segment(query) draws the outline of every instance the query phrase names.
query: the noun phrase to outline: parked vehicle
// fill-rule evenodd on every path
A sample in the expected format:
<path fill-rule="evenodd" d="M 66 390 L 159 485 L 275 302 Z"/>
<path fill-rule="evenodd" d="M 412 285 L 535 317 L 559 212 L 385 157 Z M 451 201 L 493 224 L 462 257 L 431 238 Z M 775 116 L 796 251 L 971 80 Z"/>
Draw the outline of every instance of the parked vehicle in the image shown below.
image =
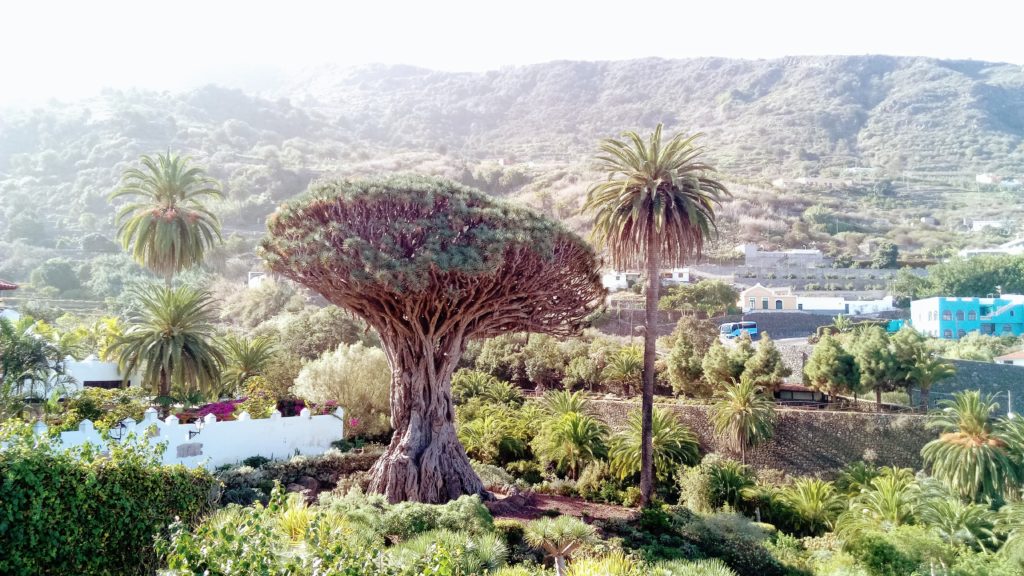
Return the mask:
<path fill-rule="evenodd" d="M 720 325 L 720 339 L 725 340 L 732 340 L 744 333 L 748 334 L 752 340 L 756 340 L 758 336 L 758 330 L 757 323 L 752 321 L 745 321 L 741 322 L 733 322 Z"/>

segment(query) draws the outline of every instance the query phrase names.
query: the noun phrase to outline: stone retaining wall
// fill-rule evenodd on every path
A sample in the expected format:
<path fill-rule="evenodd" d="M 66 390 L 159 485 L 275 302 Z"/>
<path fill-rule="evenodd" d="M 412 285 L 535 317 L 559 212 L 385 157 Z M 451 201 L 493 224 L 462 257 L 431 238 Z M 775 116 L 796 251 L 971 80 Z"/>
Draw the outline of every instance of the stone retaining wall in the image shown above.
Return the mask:
<path fill-rule="evenodd" d="M 748 463 L 759 469 L 778 469 L 792 475 L 812 475 L 832 478 L 844 465 L 861 460 L 873 461 L 877 465 L 921 469 L 920 449 L 935 436 L 924 427 L 926 417 L 919 415 L 904 415 L 779 409 L 773 440 L 747 454 Z M 711 406 L 658 404 L 674 411 L 698 437 L 703 452 L 729 452 L 715 435 L 710 419 Z M 624 428 L 628 412 L 639 407 L 639 402 L 600 400 L 592 402 L 598 414 L 614 429 Z"/>

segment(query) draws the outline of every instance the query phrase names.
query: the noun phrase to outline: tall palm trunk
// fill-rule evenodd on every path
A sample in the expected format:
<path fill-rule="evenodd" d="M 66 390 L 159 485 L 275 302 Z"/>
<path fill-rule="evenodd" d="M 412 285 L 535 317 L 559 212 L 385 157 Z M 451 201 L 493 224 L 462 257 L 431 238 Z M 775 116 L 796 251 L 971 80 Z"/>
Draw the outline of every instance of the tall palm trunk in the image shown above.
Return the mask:
<path fill-rule="evenodd" d="M 920 409 L 925 412 L 929 411 L 928 410 L 929 396 L 930 389 L 930 385 L 926 386 L 922 385 L 920 388 Z"/>
<path fill-rule="evenodd" d="M 659 254 L 657 250 L 654 225 L 648 227 L 647 250 L 647 271 L 648 281 L 645 311 L 645 330 L 642 383 L 641 422 L 641 479 L 640 483 L 641 505 L 649 503 L 653 489 L 653 470 L 652 421 L 655 374 L 658 304 L 658 298 L 660 285 L 659 268 Z"/>

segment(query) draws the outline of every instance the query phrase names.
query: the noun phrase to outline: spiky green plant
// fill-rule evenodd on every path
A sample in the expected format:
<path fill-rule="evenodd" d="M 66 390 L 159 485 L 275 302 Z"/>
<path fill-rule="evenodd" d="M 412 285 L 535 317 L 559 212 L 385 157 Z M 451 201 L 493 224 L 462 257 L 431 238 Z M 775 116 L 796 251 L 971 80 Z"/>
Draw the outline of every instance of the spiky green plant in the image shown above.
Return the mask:
<path fill-rule="evenodd" d="M 118 238 L 136 261 L 169 280 L 176 273 L 201 263 L 207 251 L 221 240 L 220 221 L 203 203 L 210 198 L 221 198 L 222 194 L 214 180 L 206 176 L 201 168 L 190 165 L 190 158 L 169 153 L 141 157 L 142 168 L 129 168 L 122 174 L 122 186 L 110 195 L 111 200 L 129 196 L 129 202 L 117 211 Z"/>
<path fill-rule="evenodd" d="M 712 559 L 663 561 L 654 565 L 650 571 L 651 576 L 737 576 L 736 572 L 718 558 L 710 558 Z"/>
<path fill-rule="evenodd" d="M 439 548 L 453 553 L 458 563 L 456 574 L 488 574 L 501 568 L 507 563 L 508 549 L 504 541 L 497 535 L 492 533 L 472 534 L 468 532 L 445 530 L 441 529 L 423 533 L 390 549 L 390 555 L 397 560 L 400 565 L 413 566 L 424 560 L 428 560 Z"/>
<path fill-rule="evenodd" d="M 604 382 L 619 386 L 627 396 L 634 390 L 639 387 L 642 381 L 643 363 L 643 352 L 637 345 L 623 346 L 618 352 L 611 356 L 602 374 Z"/>
<path fill-rule="evenodd" d="M 836 520 L 843 510 L 844 502 L 841 496 L 835 491 L 833 483 L 813 478 L 804 478 L 785 488 L 781 494 L 782 501 L 789 508 L 793 515 L 792 521 L 796 532 L 800 535 L 807 536 L 817 536 L 832 528 Z"/>
<path fill-rule="evenodd" d="M 862 461 L 858 461 L 846 465 L 840 472 L 835 482 L 836 488 L 848 494 L 854 495 L 858 494 L 862 491 L 870 489 L 872 481 L 881 475 L 882 471 L 881 469 L 869 463 Z"/>
<path fill-rule="evenodd" d="M 928 409 L 930 388 L 937 382 L 951 377 L 956 374 L 956 367 L 948 361 L 935 355 L 926 354 L 919 357 L 910 370 L 907 377 L 908 382 L 916 384 L 920 391 L 920 406 L 923 411 Z"/>
<path fill-rule="evenodd" d="M 665 143 L 661 142 L 663 127 L 660 123 L 647 141 L 635 132 L 623 133 L 624 140 L 608 139 L 602 141 L 597 159 L 599 168 L 608 177 L 590 188 L 582 211 L 594 213 L 593 240 L 606 248 L 616 269 L 643 269 L 647 278 L 642 394 L 641 490 L 643 503 L 650 498 L 654 480 L 652 435 L 658 304 L 661 268 L 682 265 L 688 257 L 700 257 L 706 241 L 715 230 L 715 208 L 728 193 L 726 187 L 714 178 L 715 169 L 700 160 L 704 150 L 694 144 L 700 134 L 689 136 L 678 134 Z"/>
<path fill-rule="evenodd" d="M 576 412 L 569 412 L 559 416 L 552 417 L 543 423 L 541 431 L 534 440 L 532 446 L 539 459 L 543 462 L 552 462 L 561 470 L 567 473 L 569 477 L 576 479 L 583 467 L 603 456 L 605 452 L 605 442 L 608 432 L 607 426 L 597 418 Z"/>
<path fill-rule="evenodd" d="M 647 569 L 636 560 L 626 556 L 619 550 L 602 556 L 586 557 L 573 562 L 568 571 L 568 576 L 643 576 L 648 573 Z"/>
<path fill-rule="evenodd" d="M 554 561 L 557 576 L 566 576 L 566 561 L 578 549 L 591 543 L 596 540 L 596 530 L 591 526 L 574 517 L 568 516 L 560 516 L 556 518 L 543 518 L 527 523 L 524 529 L 524 538 L 529 545 L 541 550 Z"/>
<path fill-rule="evenodd" d="M 716 502 L 730 505 L 734 510 L 739 509 L 746 493 L 756 485 L 756 476 L 749 467 L 733 460 L 724 459 L 706 467 L 707 471 L 710 491 L 715 497 Z"/>
<path fill-rule="evenodd" d="M 652 430 L 653 461 L 656 478 L 662 482 L 670 480 L 676 467 L 683 465 L 696 465 L 699 461 L 699 449 L 696 437 L 671 411 L 656 406 L 653 413 Z M 622 479 L 641 473 L 641 453 L 642 427 L 641 412 L 635 411 L 628 416 L 627 427 L 613 436 L 610 443 L 609 454 L 612 468 Z"/>
<path fill-rule="evenodd" d="M 140 309 L 132 318 L 130 328 L 110 347 L 123 374 L 141 373 L 141 384 L 163 397 L 169 397 L 172 383 L 181 390 L 208 390 L 218 382 L 224 357 L 215 345 L 214 323 L 216 316 L 210 294 L 185 287 L 174 288 L 152 286 L 135 290 L 131 294 Z"/>
<path fill-rule="evenodd" d="M 544 394 L 539 403 L 543 412 L 551 416 L 558 416 L 570 413 L 589 414 L 591 411 L 590 403 L 583 391 L 572 392 L 563 390 L 551 391 Z"/>
<path fill-rule="evenodd" d="M 275 341 L 267 336 L 259 336 L 251 338 L 231 333 L 221 340 L 221 346 L 225 359 L 221 376 L 227 391 L 232 392 L 240 390 L 247 379 L 253 376 L 262 375 L 274 359 L 275 349 Z"/>
<path fill-rule="evenodd" d="M 957 496 L 936 491 L 926 491 L 921 499 L 917 514 L 920 522 L 938 533 L 941 538 L 949 544 L 955 546 L 966 546 L 976 549 L 992 551 L 998 546 L 994 532 L 995 525 L 994 521 L 995 517 L 987 506 L 974 503 L 966 503 Z"/>
<path fill-rule="evenodd" d="M 747 451 L 769 439 L 773 433 L 775 417 L 774 404 L 761 390 L 752 379 L 742 377 L 738 383 L 727 385 L 718 396 L 718 402 L 713 406 L 712 417 L 716 433 L 722 437 L 730 448 L 739 452 L 744 464 Z"/>
<path fill-rule="evenodd" d="M 950 490 L 974 503 L 986 497 L 997 497 L 1018 480 L 1018 470 L 1009 450 L 1002 423 L 993 418 L 998 405 L 992 398 L 974 390 L 955 394 L 953 399 L 940 402 L 941 408 L 930 416 L 927 426 L 940 431 L 940 436 L 926 444 L 921 451 L 926 467 L 930 468 L 932 475 L 943 482 Z"/>
<path fill-rule="evenodd" d="M 912 476 L 891 473 L 881 475 L 870 480 L 870 487 L 851 500 L 847 511 L 842 513 L 836 521 L 836 533 L 845 539 L 867 531 L 890 531 L 897 527 L 914 522 L 918 501 L 918 490 Z"/>

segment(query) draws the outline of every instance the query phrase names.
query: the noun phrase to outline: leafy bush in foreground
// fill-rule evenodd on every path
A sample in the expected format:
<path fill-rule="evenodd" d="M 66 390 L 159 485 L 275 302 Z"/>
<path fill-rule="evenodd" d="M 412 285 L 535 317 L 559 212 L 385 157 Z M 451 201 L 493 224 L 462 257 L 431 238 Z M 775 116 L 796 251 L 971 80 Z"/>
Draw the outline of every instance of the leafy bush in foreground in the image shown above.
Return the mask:
<path fill-rule="evenodd" d="M 0 455 L 0 574 L 23 575 L 50 574 L 148 574 L 155 566 L 154 537 L 162 533 L 179 517 L 184 524 L 194 523 L 209 506 L 216 482 L 208 472 L 177 466 L 161 466 L 156 455 L 146 447 L 130 445 L 114 447 L 109 457 L 102 457 L 89 447 L 62 451 L 45 440 L 33 439 L 27 429 L 8 423 L 0 435 L 0 441 L 9 443 Z"/>

